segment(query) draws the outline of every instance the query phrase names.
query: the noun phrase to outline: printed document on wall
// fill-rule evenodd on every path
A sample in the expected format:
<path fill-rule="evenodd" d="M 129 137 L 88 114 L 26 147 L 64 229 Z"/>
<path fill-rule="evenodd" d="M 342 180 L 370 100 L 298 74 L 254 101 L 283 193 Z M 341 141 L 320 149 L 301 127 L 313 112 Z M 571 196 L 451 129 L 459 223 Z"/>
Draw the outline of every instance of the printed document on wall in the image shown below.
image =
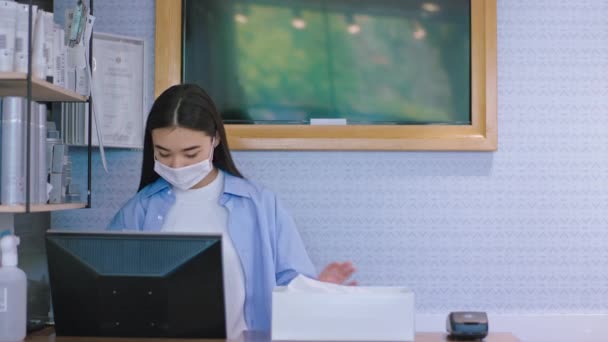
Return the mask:
<path fill-rule="evenodd" d="M 144 39 L 98 33 L 93 33 L 93 79 L 95 91 L 93 95 L 94 108 L 99 111 L 98 116 L 103 138 L 104 145 L 110 147 L 142 148 L 145 121 L 144 102 L 144 86 L 145 82 L 144 67 Z M 97 138 L 94 134 L 92 141 L 94 145 L 98 144 Z M 93 122 L 93 133 L 96 128 L 95 122 Z"/>

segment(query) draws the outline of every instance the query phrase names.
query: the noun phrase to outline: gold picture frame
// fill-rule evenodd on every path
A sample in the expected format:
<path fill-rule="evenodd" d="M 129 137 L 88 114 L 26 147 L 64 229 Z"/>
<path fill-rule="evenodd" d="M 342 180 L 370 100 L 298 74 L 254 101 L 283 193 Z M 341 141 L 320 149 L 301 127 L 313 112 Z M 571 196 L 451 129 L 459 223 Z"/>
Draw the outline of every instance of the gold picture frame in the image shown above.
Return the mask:
<path fill-rule="evenodd" d="M 471 0 L 471 125 L 368 125 L 336 126 L 284 125 L 242 125 L 226 124 L 229 143 L 232 149 L 243 150 L 431 150 L 492 151 L 497 149 L 497 73 L 496 0 Z M 155 69 L 155 97 L 170 86 L 181 83 L 182 57 L 182 0 L 156 0 Z"/>

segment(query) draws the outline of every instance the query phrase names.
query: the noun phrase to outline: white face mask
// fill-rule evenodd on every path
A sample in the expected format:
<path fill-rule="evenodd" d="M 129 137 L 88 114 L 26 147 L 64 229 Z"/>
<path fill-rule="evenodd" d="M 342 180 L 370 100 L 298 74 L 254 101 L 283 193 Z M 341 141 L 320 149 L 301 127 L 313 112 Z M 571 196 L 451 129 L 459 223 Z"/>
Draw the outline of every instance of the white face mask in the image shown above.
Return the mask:
<path fill-rule="evenodd" d="M 188 190 L 205 178 L 213 169 L 213 163 L 212 165 L 215 138 L 213 137 L 211 151 L 208 159 L 202 161 L 191 165 L 179 168 L 173 168 L 165 165 L 156 160 L 154 164 L 154 171 L 173 186 L 181 190 Z"/>

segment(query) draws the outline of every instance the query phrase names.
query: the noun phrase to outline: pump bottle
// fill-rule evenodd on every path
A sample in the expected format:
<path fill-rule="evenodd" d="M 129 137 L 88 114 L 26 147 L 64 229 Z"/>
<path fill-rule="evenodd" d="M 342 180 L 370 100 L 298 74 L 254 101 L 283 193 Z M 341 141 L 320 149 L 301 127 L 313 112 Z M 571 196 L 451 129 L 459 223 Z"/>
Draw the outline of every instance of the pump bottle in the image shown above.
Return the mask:
<path fill-rule="evenodd" d="M 18 261 L 17 247 L 20 241 L 18 237 L 13 235 L 8 235 L 0 238 L 0 246 L 2 257 L 0 271 L 0 342 L 9 342 L 20 341 L 24 339 L 26 335 L 26 328 L 27 282 L 25 273 L 17 267 Z"/>

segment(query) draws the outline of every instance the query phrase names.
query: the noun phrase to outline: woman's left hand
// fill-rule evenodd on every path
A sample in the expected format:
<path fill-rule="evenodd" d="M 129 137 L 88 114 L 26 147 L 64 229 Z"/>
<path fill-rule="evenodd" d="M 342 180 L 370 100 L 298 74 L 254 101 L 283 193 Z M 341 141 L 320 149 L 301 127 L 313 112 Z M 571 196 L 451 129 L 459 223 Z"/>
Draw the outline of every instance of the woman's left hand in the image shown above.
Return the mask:
<path fill-rule="evenodd" d="M 331 263 L 325 267 L 325 269 L 319 274 L 318 279 L 320 281 L 338 284 L 348 285 L 353 286 L 357 285 L 357 281 L 351 281 L 345 284 L 344 284 L 352 275 L 356 270 L 352 263 L 349 261 L 341 263 L 337 262 Z"/>

